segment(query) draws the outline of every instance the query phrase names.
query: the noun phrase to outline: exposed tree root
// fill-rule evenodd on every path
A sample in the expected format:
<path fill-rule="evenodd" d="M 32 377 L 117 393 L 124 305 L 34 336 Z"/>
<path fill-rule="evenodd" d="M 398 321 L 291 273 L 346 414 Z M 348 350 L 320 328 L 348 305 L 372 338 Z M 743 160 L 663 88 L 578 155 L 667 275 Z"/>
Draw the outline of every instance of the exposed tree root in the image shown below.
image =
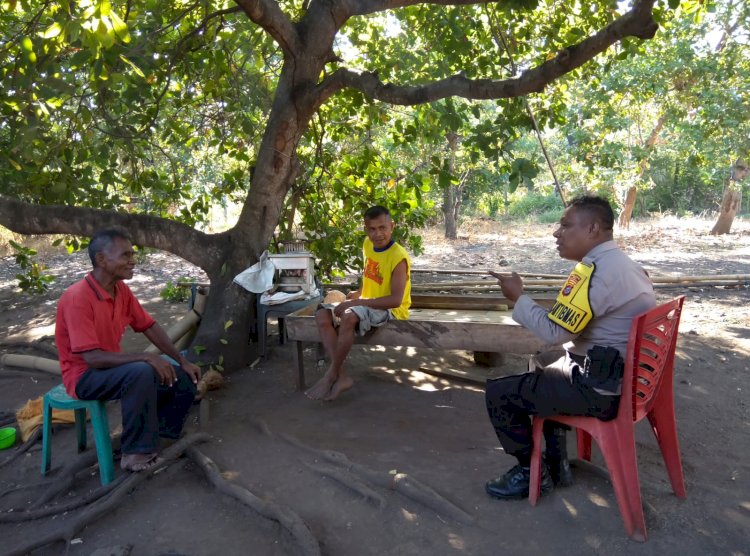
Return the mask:
<path fill-rule="evenodd" d="M 62 492 L 66 491 L 73 483 L 76 475 L 81 470 L 94 465 L 97 461 L 97 457 L 95 451 L 89 451 L 72 460 L 64 467 L 55 481 L 51 483 L 47 480 L 27 485 L 23 485 L 3 492 L 0 497 L 22 490 L 31 490 L 46 487 L 47 489 L 34 503 L 31 507 L 36 508 L 44 504 Z M 3 511 L 10 512 L 23 512 L 23 509 L 11 509 Z M 5 514 L 0 513 L 0 522 L 3 522 Z"/>
<path fill-rule="evenodd" d="M 434 490 L 434 489 L 403 473 L 386 474 L 352 462 L 343 453 L 330 450 L 322 450 L 308 446 L 295 438 L 284 434 L 274 434 L 262 420 L 255 420 L 255 426 L 266 435 L 273 438 L 280 438 L 295 446 L 342 467 L 346 470 L 361 477 L 371 484 L 396 491 L 434 511 L 438 514 L 464 524 L 472 524 L 475 518 Z"/>
<path fill-rule="evenodd" d="M 268 519 L 276 521 L 290 533 L 306 556 L 317 556 L 321 554 L 319 544 L 317 540 L 301 517 L 288 508 L 260 498 L 248 490 L 224 479 L 219 468 L 210 458 L 194 447 L 189 447 L 185 453 L 204 471 L 210 483 L 221 492 L 233 497 Z"/>
<path fill-rule="evenodd" d="M 347 471 L 338 467 L 318 465 L 311 464 L 303 460 L 301 460 L 304 465 L 310 469 L 318 473 L 334 480 L 346 487 L 361 495 L 367 502 L 377 506 L 381 510 L 385 507 L 386 503 L 385 499 L 379 494 L 357 478 Z"/>
<path fill-rule="evenodd" d="M 0 410 L 0 421 L 5 422 L 9 420 L 11 420 L 11 422 L 15 421 L 16 418 L 15 411 L 7 410 Z"/>
<path fill-rule="evenodd" d="M 27 539 L 22 543 L 10 549 L 4 556 L 22 556 L 36 549 L 58 541 L 64 541 L 68 543 L 87 525 L 114 510 L 119 503 L 136 487 L 152 475 L 174 462 L 192 444 L 209 440 L 210 436 L 205 433 L 197 433 L 186 436 L 162 452 L 161 456 L 164 460 L 163 464 L 144 472 L 130 474 L 105 496 L 97 500 L 79 514 L 62 523 L 55 529 L 31 539 Z"/>
<path fill-rule="evenodd" d="M 32 508 L 38 508 L 57 497 L 60 494 L 68 490 L 74 483 L 77 474 L 81 471 L 91 467 L 99 461 L 95 450 L 89 450 L 68 462 L 59 473 L 56 481 L 47 487 L 48 488 L 33 505 Z M 119 450 L 121 437 L 120 434 L 116 434 L 110 438 L 113 452 Z"/>
<path fill-rule="evenodd" d="M 78 497 L 68 502 L 54 505 L 43 508 L 28 510 L 29 511 L 15 510 L 0 514 L 0 523 L 15 523 L 34 520 L 49 516 L 71 511 L 78 508 L 96 501 L 103 497 L 116 488 L 128 478 L 128 475 L 121 475 L 109 484 L 99 487 L 92 491 L 87 495 Z"/>
<path fill-rule="evenodd" d="M 28 440 L 24 443 L 11 455 L 0 463 L 0 469 L 19 458 L 23 454 L 25 453 L 41 438 L 42 432 L 41 428 L 39 428 L 30 436 Z"/>

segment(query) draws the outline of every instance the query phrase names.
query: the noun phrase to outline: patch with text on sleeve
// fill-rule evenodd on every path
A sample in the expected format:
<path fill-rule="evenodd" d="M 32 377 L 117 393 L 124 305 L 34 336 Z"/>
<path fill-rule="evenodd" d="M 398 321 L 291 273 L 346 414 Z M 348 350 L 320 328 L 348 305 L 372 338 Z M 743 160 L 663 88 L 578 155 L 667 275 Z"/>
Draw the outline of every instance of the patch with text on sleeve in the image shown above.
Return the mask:
<path fill-rule="evenodd" d="M 579 262 L 568 277 L 557 297 L 554 305 L 548 314 L 548 319 L 573 333 L 579 333 L 584 329 L 593 316 L 589 300 L 589 285 L 595 269 L 594 263 Z"/>

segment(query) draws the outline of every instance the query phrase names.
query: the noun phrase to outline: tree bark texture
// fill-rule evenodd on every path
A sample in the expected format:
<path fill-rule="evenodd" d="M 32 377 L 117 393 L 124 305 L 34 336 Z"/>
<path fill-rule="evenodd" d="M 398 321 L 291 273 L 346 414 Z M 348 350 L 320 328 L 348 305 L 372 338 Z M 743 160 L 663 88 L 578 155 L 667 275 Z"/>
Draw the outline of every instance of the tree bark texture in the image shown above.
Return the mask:
<path fill-rule="evenodd" d="M 729 233 L 740 204 L 741 196 L 741 192 L 738 190 L 727 188 L 724 193 L 720 209 L 720 213 L 717 221 L 711 231 L 711 235 L 720 235 Z"/>

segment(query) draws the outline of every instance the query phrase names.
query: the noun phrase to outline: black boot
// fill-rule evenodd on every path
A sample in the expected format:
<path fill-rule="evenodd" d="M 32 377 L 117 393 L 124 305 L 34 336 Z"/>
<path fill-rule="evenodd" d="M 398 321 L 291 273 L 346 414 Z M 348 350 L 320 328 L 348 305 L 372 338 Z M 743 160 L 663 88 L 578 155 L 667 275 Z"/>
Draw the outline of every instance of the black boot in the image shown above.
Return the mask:
<path fill-rule="evenodd" d="M 501 499 L 516 499 L 527 498 L 529 494 L 530 478 L 530 468 L 517 465 L 502 476 L 486 483 L 486 492 L 493 497 Z M 540 483 L 540 488 L 541 494 L 545 494 L 553 489 L 553 484 L 549 473 L 546 466 L 542 464 L 542 471 Z"/>
<path fill-rule="evenodd" d="M 566 433 L 566 429 L 559 426 L 547 426 L 547 422 L 545 422 L 544 433 L 546 445 L 544 456 L 544 461 L 549 470 L 551 478 L 555 486 L 569 486 L 573 484 L 573 477 L 567 455 Z"/>

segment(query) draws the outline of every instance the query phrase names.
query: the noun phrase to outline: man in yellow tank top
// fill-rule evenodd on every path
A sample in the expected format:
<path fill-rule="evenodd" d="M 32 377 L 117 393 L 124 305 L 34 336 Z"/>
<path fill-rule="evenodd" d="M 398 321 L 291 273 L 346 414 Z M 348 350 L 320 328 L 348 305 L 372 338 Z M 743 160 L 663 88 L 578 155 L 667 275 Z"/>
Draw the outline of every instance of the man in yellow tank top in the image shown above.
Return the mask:
<path fill-rule="evenodd" d="M 372 328 L 383 325 L 392 319 L 408 319 L 411 302 L 410 260 L 407 251 L 391 238 L 395 225 L 387 208 L 380 206 L 373 206 L 364 213 L 364 225 L 367 236 L 363 245 L 364 263 L 362 286 L 358 291 L 349 293 L 346 300 L 333 309 L 321 308 L 316 312 L 316 320 L 323 345 L 331 364 L 324 376 L 306 392 L 307 398 L 331 401 L 353 386 L 353 380 L 345 371 L 343 364 L 351 349 L 356 334 L 363 335 Z"/>

